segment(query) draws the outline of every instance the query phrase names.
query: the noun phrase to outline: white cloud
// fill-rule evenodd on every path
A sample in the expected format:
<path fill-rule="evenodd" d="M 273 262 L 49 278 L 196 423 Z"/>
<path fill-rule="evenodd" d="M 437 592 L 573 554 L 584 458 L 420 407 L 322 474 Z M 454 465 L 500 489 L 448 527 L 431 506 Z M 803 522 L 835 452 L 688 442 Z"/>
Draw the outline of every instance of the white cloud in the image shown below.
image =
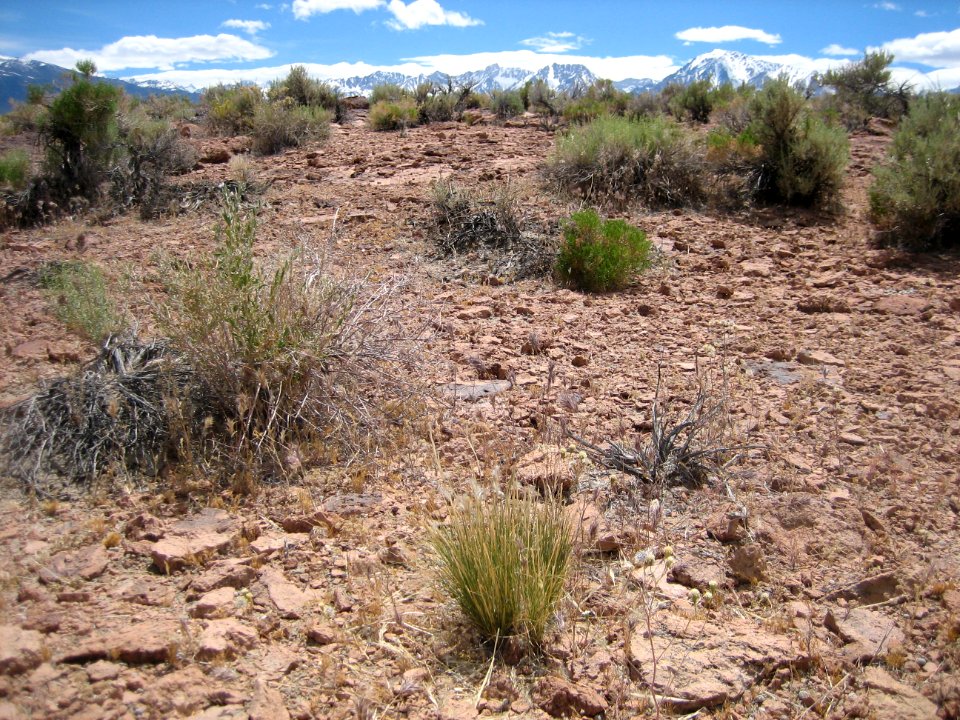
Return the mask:
<path fill-rule="evenodd" d="M 535 72 L 550 64 L 583 64 L 599 77 L 617 80 L 632 78 L 649 78 L 660 80 L 680 68 L 668 56 L 645 56 L 599 57 L 537 53 L 532 49 L 459 55 L 440 55 L 409 58 L 396 65 L 373 65 L 363 62 L 330 64 L 304 64 L 310 76 L 323 80 L 369 75 L 378 71 L 399 73 L 414 76 L 436 72 L 454 75 L 482 69 L 493 64 Z M 264 86 L 288 73 L 291 65 L 248 69 L 227 69 L 173 70 L 156 73 L 138 74 L 124 79 L 169 82 L 186 88 L 199 89 L 220 83 L 254 82 Z"/>
<path fill-rule="evenodd" d="M 845 47 L 837 43 L 833 43 L 820 50 L 821 54 L 832 56 L 857 56 L 861 54 L 859 50 L 852 48 Z"/>
<path fill-rule="evenodd" d="M 159 70 L 170 70 L 189 63 L 216 62 L 240 62 L 266 59 L 274 54 L 269 49 L 232 34 L 221 33 L 215 36 L 203 35 L 179 38 L 161 38 L 153 35 L 124 37 L 97 50 L 81 50 L 70 48 L 36 51 L 25 56 L 24 60 L 36 60 L 66 67 L 73 67 L 78 60 L 89 58 L 94 60 L 100 72 L 107 72 L 135 68 L 155 68 Z"/>
<path fill-rule="evenodd" d="M 571 32 L 547 32 L 544 36 L 528 38 L 520 41 L 520 44 L 525 46 L 530 47 L 539 52 L 554 53 L 562 53 L 579 49 L 590 41 L 582 36 L 578 36 Z"/>
<path fill-rule="evenodd" d="M 743 40 L 755 40 L 770 45 L 782 43 L 781 35 L 768 33 L 762 30 L 733 25 L 727 25 L 719 27 L 693 27 L 676 33 L 675 37 L 688 43 L 695 42 L 722 43 Z"/>
<path fill-rule="evenodd" d="M 884 2 L 880 2 L 873 5 L 874 9 L 879 9 L 887 11 L 900 11 L 902 8 L 897 4 L 893 2 L 886 1 Z"/>
<path fill-rule="evenodd" d="M 255 5 L 255 8 L 263 10 L 271 10 L 273 6 L 270 4 L 265 3 L 262 3 Z"/>
<path fill-rule="evenodd" d="M 255 35 L 257 33 L 265 30 L 270 27 L 270 23 L 259 20 L 248 20 L 230 19 L 223 22 L 221 26 L 230 28 L 239 29 L 251 35 Z"/>
<path fill-rule="evenodd" d="M 384 5 L 384 0 L 294 0 L 292 7 L 293 14 L 298 19 L 304 20 L 315 14 L 323 14 L 340 10 L 351 10 L 356 13 L 376 9 Z"/>
<path fill-rule="evenodd" d="M 896 62 L 914 62 L 937 68 L 960 67 L 960 28 L 950 31 L 925 33 L 919 34 L 911 38 L 901 38 L 884 43 L 880 49 L 894 54 Z"/>
<path fill-rule="evenodd" d="M 414 0 L 409 3 L 405 3 L 401 0 L 389 0 L 388 9 L 394 16 L 394 20 L 388 21 L 388 25 L 396 30 L 417 29 L 426 25 L 436 26 L 447 25 L 457 27 L 466 27 L 484 24 L 479 20 L 475 19 L 461 12 L 446 10 L 435 0 Z"/>
<path fill-rule="evenodd" d="M 914 12 L 915 16 L 924 18 L 931 17 L 931 14 L 925 10 L 921 9 Z"/>

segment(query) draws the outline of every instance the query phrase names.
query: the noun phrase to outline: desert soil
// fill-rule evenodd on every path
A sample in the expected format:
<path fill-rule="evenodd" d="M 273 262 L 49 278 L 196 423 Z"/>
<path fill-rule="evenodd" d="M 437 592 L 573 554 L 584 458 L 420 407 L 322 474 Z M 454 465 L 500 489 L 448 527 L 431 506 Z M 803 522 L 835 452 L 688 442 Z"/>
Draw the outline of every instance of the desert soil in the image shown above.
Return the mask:
<path fill-rule="evenodd" d="M 660 250 L 659 262 L 621 293 L 591 296 L 559 288 L 548 278 L 511 281 L 468 257 L 437 259 L 430 242 L 430 185 L 440 177 L 481 189 L 507 182 L 519 193 L 526 226 L 556 236 L 557 222 L 579 206 L 550 194 L 538 171 L 555 138 L 531 118 L 500 124 L 435 124 L 398 134 L 369 131 L 361 110 L 323 144 L 252 161 L 255 180 L 265 186 L 258 250 L 266 260 L 301 238 L 329 248 L 336 271 L 405 283 L 396 298 L 398 315 L 424 330 L 418 381 L 436 391 L 426 433 L 412 431 L 400 449 L 356 468 L 309 469 L 300 482 L 265 486 L 252 498 L 210 488 L 176 492 L 155 479 L 117 477 L 54 499 L 34 496 L 8 478 L 0 493 L 0 718 L 444 718 L 557 716 L 747 718 L 956 718 L 960 712 L 960 261 L 955 254 L 911 256 L 872 247 L 865 212 L 869 172 L 890 139 L 884 132 L 855 134 L 842 211 L 830 218 L 806 211 L 759 209 L 728 214 L 632 209 L 619 214 L 645 229 Z M 567 482 L 571 517 L 580 528 L 576 566 L 542 652 L 511 649 L 495 659 L 436 586 L 426 537 L 456 495 L 510 480 Z M 37 268 L 47 260 L 84 259 L 103 266 L 144 338 L 156 332 L 151 310 L 163 294 L 157 266 L 161 254 L 189 257 L 214 246 L 215 209 L 208 207 L 145 223 L 132 214 L 98 223 L 86 216 L 0 236 L 0 404 L 9 405 L 93 358 L 97 349 L 64 329 L 37 283 Z M 569 432 L 600 447 L 646 443 L 659 376 L 659 402 L 680 418 L 702 388 L 722 406 L 723 432 L 712 441 L 740 448 L 725 474 L 701 488 L 669 488 L 654 502 L 635 479 L 583 456 Z M 217 182 L 231 177 L 225 159 L 245 148 L 244 140 L 208 138 L 195 126 L 189 139 L 207 160 L 179 182 Z M 695 602 L 692 588 L 715 597 Z"/>

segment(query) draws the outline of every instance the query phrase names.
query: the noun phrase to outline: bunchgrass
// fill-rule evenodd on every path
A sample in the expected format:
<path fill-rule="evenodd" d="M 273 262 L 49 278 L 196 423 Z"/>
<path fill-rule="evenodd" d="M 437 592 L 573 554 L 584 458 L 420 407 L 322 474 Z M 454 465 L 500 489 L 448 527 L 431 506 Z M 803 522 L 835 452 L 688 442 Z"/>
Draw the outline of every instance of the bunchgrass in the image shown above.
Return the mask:
<path fill-rule="evenodd" d="M 401 130 L 418 125 L 420 115 L 419 110 L 414 100 L 408 97 L 404 97 L 396 100 L 382 100 L 371 105 L 369 112 L 369 123 L 374 130 L 383 131 Z"/>
<path fill-rule="evenodd" d="M 56 316 L 69 328 L 89 340 L 98 343 L 123 327 L 122 318 L 108 294 L 105 276 L 99 266 L 81 261 L 68 261 L 48 264 L 42 268 L 39 275 L 40 285 L 47 291 Z"/>
<path fill-rule="evenodd" d="M 564 240 L 556 260 L 555 271 L 558 283 L 588 292 L 604 292 L 620 289 L 626 285 L 634 274 L 650 266 L 650 243 L 642 230 L 621 220 L 603 220 L 595 210 L 590 209 L 573 214 L 564 229 Z"/>
<path fill-rule="evenodd" d="M 12 149 L 0 155 L 0 188 L 7 188 L 18 190 L 24 187 L 29 177 L 30 165 L 29 157 L 26 151 L 21 149 Z"/>
<path fill-rule="evenodd" d="M 510 636 L 524 636 L 533 644 L 540 643 L 560 601 L 571 563 L 572 531 L 563 506 L 554 499 L 538 502 L 509 496 L 486 500 L 471 496 L 452 512 L 448 523 L 434 531 L 432 545 L 439 559 L 439 581 L 470 621 L 484 637 L 496 642 Z"/>

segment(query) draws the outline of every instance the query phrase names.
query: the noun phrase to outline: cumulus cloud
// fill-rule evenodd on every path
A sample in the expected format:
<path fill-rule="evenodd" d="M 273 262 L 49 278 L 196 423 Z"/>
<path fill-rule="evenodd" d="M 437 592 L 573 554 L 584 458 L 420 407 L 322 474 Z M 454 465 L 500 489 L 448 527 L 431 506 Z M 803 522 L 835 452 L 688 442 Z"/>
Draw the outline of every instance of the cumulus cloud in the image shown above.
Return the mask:
<path fill-rule="evenodd" d="M 688 43 L 697 42 L 719 43 L 743 40 L 753 40 L 770 45 L 775 45 L 782 42 L 781 36 L 777 34 L 772 34 L 762 30 L 733 25 L 727 25 L 718 27 L 693 27 L 676 33 L 675 37 Z"/>
<path fill-rule="evenodd" d="M 255 35 L 257 33 L 265 30 L 270 27 L 270 23 L 258 20 L 248 20 L 230 19 L 223 22 L 221 26 L 241 30 L 251 35 Z"/>
<path fill-rule="evenodd" d="M 856 49 L 845 47 L 839 44 L 833 43 L 820 50 L 822 54 L 830 56 L 855 56 L 860 55 L 860 51 Z"/>
<path fill-rule="evenodd" d="M 484 24 L 482 21 L 472 18 L 464 13 L 444 9 L 436 0 L 414 0 L 409 3 L 405 3 L 401 0 L 389 0 L 388 9 L 395 17 L 386 24 L 397 30 L 417 29 L 426 25 L 437 26 L 447 25 L 457 27 L 466 27 Z"/>
<path fill-rule="evenodd" d="M 294 0 L 292 7 L 293 14 L 298 19 L 304 20 L 315 14 L 323 14 L 340 10 L 351 10 L 356 13 L 376 9 L 384 5 L 384 0 Z"/>
<path fill-rule="evenodd" d="M 573 34 L 575 33 L 564 31 L 566 32 L 547 32 L 544 36 L 528 38 L 520 41 L 520 44 L 525 46 L 530 47 L 539 52 L 552 53 L 562 53 L 579 49 L 585 44 L 589 42 L 586 38 Z"/>
<path fill-rule="evenodd" d="M 960 67 L 960 28 L 950 31 L 925 33 L 919 34 L 911 38 L 901 38 L 884 43 L 880 49 L 892 53 L 898 62 L 914 62 L 937 68 Z"/>
<path fill-rule="evenodd" d="M 217 35 L 201 35 L 178 38 L 161 38 L 154 35 L 124 37 L 97 50 L 82 50 L 70 48 L 36 51 L 25 56 L 24 60 L 35 60 L 71 68 L 81 59 L 93 59 L 100 71 L 107 72 L 135 68 L 154 68 L 160 70 L 168 70 L 191 63 L 222 62 L 241 62 L 266 59 L 274 54 L 269 49 L 250 41 L 231 34 L 222 33 Z"/>

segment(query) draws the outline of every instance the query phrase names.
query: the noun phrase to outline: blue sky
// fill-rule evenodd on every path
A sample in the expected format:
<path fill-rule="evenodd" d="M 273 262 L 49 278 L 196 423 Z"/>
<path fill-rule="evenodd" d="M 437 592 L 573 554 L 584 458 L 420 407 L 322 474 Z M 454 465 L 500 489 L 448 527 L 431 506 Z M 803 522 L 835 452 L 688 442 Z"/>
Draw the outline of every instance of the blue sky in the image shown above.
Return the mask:
<path fill-rule="evenodd" d="M 285 2 L 246 0 L 83 1 L 7 0 L 0 7 L 0 54 L 72 66 L 77 58 L 93 58 L 104 75 L 159 79 L 195 86 L 244 80 L 264 83 L 283 74 L 291 64 L 306 64 L 313 75 L 324 78 L 366 74 L 381 69 L 414 73 L 438 71 L 455 74 L 495 63 L 535 70 L 552 62 L 580 62 L 602 78 L 661 78 L 695 56 L 718 48 L 774 57 L 820 69 L 861 54 L 867 47 L 893 50 L 902 75 L 924 74 L 941 87 L 960 86 L 960 1 L 911 1 L 785 0 L 735 1 L 637 0 L 633 2 L 553 0 L 292 0 Z"/>

